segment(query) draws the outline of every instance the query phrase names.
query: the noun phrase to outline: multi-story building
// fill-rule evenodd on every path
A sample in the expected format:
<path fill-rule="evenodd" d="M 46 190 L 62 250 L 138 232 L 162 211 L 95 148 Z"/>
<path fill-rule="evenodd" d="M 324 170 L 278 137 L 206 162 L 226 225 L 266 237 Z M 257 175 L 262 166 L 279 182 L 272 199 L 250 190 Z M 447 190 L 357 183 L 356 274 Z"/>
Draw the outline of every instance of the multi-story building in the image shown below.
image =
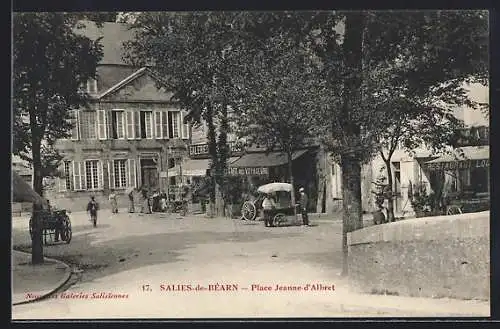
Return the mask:
<path fill-rule="evenodd" d="M 97 78 L 87 83 L 87 90 L 92 97 L 89 108 L 72 109 L 72 119 L 75 125 L 70 138 L 57 141 L 56 147 L 64 157 L 61 167 L 62 176 L 59 180 L 56 189 L 47 192 L 57 205 L 69 209 L 82 209 L 90 196 L 94 195 L 103 206 L 107 204 L 107 196 L 110 190 L 115 190 L 119 194 L 129 187 L 145 187 L 150 190 L 167 189 L 168 184 L 166 172 L 168 168 L 174 166 L 174 155 L 179 158 L 185 154 L 190 136 L 190 127 L 183 123 L 184 112 L 171 100 L 171 95 L 156 87 L 156 77 L 147 68 L 130 66 L 122 59 L 124 52 L 122 46 L 124 41 L 132 39 L 133 35 L 126 25 L 117 23 L 105 23 L 101 29 L 91 22 L 87 22 L 87 27 L 81 32 L 93 40 L 101 36 L 104 55 L 97 68 Z M 127 197 L 119 197 L 120 203 L 123 207 L 127 201 Z"/>
<path fill-rule="evenodd" d="M 466 189 L 471 189 L 478 193 L 489 193 L 489 117 L 480 110 L 464 106 L 454 110 L 455 116 L 463 121 L 466 127 L 463 132 L 464 137 L 472 136 L 476 138 L 465 138 L 459 143 L 460 149 L 455 156 L 449 154 L 440 156 L 433 153 L 424 146 L 414 150 L 414 154 L 410 155 L 401 148 L 396 149 L 392 157 L 393 191 L 396 196 L 394 203 L 395 212 L 400 215 L 412 215 L 413 211 L 408 195 L 409 184 L 422 183 L 427 185 L 428 192 L 442 190 L 445 184 L 451 185 L 451 189 L 459 191 Z M 380 175 L 386 176 L 385 165 L 381 157 L 376 157 L 372 162 L 364 167 L 363 174 L 363 210 L 370 211 L 375 210 L 373 194 L 370 192 L 375 188 L 371 183 Z M 469 86 L 469 96 L 473 101 L 489 104 L 488 88 L 475 84 Z"/>

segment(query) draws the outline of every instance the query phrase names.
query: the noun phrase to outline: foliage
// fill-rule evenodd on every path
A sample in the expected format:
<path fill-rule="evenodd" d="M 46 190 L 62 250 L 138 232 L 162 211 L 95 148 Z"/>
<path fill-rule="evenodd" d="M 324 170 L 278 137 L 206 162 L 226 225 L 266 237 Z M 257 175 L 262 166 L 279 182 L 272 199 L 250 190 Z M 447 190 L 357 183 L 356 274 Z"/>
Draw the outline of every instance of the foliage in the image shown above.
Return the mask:
<path fill-rule="evenodd" d="M 384 204 L 385 200 L 389 200 L 391 192 L 390 187 L 387 183 L 386 180 L 387 180 L 385 176 L 379 176 L 376 181 L 371 183 L 375 186 L 375 190 L 371 190 L 374 195 L 374 202 L 378 209 L 380 210 L 384 208 L 383 204 Z"/>
<path fill-rule="evenodd" d="M 156 75 L 162 77 L 157 84 L 172 94 L 172 98 L 177 101 L 181 108 L 189 111 L 185 120 L 197 125 L 204 121 L 208 127 L 207 137 L 211 159 L 211 176 L 220 186 L 224 179 L 224 174 L 229 154 L 227 143 L 227 135 L 229 131 L 228 116 L 229 109 L 237 99 L 238 89 L 231 81 L 234 71 L 238 66 L 239 55 L 232 51 L 230 41 L 234 41 L 231 22 L 239 13 L 205 12 L 177 13 L 142 12 L 134 14 L 131 26 L 136 31 L 135 39 L 124 44 L 127 51 L 126 60 L 135 65 L 149 65 Z M 211 185 L 211 199 L 215 202 L 215 184 Z"/>
<path fill-rule="evenodd" d="M 69 137 L 69 132 L 72 126 L 69 122 L 69 116 L 68 109 L 87 105 L 89 99 L 87 94 L 79 88 L 89 79 L 95 76 L 96 65 L 102 56 L 100 44 L 74 32 L 82 26 L 78 21 L 82 16 L 60 13 L 15 13 L 14 18 L 13 31 L 14 35 L 13 56 L 13 71 L 14 76 L 13 107 L 14 120 L 13 133 L 13 153 L 32 162 L 34 157 L 40 156 L 40 152 L 47 155 L 47 159 L 42 160 L 51 166 L 52 162 L 57 159 L 52 146 L 57 139 Z M 45 141 L 47 146 L 41 147 L 41 141 Z M 34 165 L 35 171 L 40 164 Z"/>
<path fill-rule="evenodd" d="M 243 184 L 242 177 L 236 176 L 225 176 L 223 184 L 221 184 L 222 188 L 222 194 L 224 198 L 225 203 L 230 204 L 238 204 L 242 202 Z"/>

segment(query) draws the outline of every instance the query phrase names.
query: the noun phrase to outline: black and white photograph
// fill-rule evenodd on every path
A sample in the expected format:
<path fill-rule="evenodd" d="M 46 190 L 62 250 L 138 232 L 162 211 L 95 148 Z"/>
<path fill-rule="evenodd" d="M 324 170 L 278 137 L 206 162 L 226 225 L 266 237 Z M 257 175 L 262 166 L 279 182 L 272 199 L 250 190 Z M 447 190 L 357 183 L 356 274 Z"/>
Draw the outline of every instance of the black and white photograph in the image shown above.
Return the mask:
<path fill-rule="evenodd" d="M 215 319 L 268 319 L 490 318 L 490 11 L 489 10 L 245 10 L 104 12 L 12 12 L 11 173 L 11 272 L 12 320 Z"/>

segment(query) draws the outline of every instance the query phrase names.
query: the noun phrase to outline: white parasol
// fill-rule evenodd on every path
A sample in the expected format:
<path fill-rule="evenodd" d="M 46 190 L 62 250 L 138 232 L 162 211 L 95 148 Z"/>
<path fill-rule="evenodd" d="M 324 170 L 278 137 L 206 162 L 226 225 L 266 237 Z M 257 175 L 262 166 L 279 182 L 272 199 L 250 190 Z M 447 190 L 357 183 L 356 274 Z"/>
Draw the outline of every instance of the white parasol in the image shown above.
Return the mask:
<path fill-rule="evenodd" d="M 263 185 L 258 188 L 257 191 L 261 193 L 265 193 L 267 194 L 276 192 L 281 191 L 292 192 L 293 188 L 291 184 L 287 183 L 268 183 L 270 184 Z"/>

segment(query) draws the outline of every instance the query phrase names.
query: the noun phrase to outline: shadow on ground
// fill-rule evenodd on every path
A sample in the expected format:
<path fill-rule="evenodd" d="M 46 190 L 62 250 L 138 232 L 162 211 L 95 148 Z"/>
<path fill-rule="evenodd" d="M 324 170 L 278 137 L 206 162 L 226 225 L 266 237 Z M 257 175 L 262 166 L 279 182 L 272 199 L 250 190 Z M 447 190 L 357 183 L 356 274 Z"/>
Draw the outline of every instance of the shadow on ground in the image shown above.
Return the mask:
<path fill-rule="evenodd" d="M 85 270 L 82 276 L 82 282 L 88 282 L 98 278 L 137 268 L 164 263 L 181 262 L 182 250 L 199 244 L 228 242 L 239 243 L 256 242 L 260 240 L 288 237 L 293 238 L 297 233 L 285 233 L 278 235 L 267 232 L 229 232 L 195 231 L 197 232 L 167 233 L 137 236 L 128 236 L 107 241 L 102 244 L 92 244 L 97 240 L 94 232 L 82 232 L 72 240 L 70 244 L 44 246 L 44 256 L 60 260 L 78 268 Z M 14 249 L 31 253 L 31 244 L 14 244 Z"/>

